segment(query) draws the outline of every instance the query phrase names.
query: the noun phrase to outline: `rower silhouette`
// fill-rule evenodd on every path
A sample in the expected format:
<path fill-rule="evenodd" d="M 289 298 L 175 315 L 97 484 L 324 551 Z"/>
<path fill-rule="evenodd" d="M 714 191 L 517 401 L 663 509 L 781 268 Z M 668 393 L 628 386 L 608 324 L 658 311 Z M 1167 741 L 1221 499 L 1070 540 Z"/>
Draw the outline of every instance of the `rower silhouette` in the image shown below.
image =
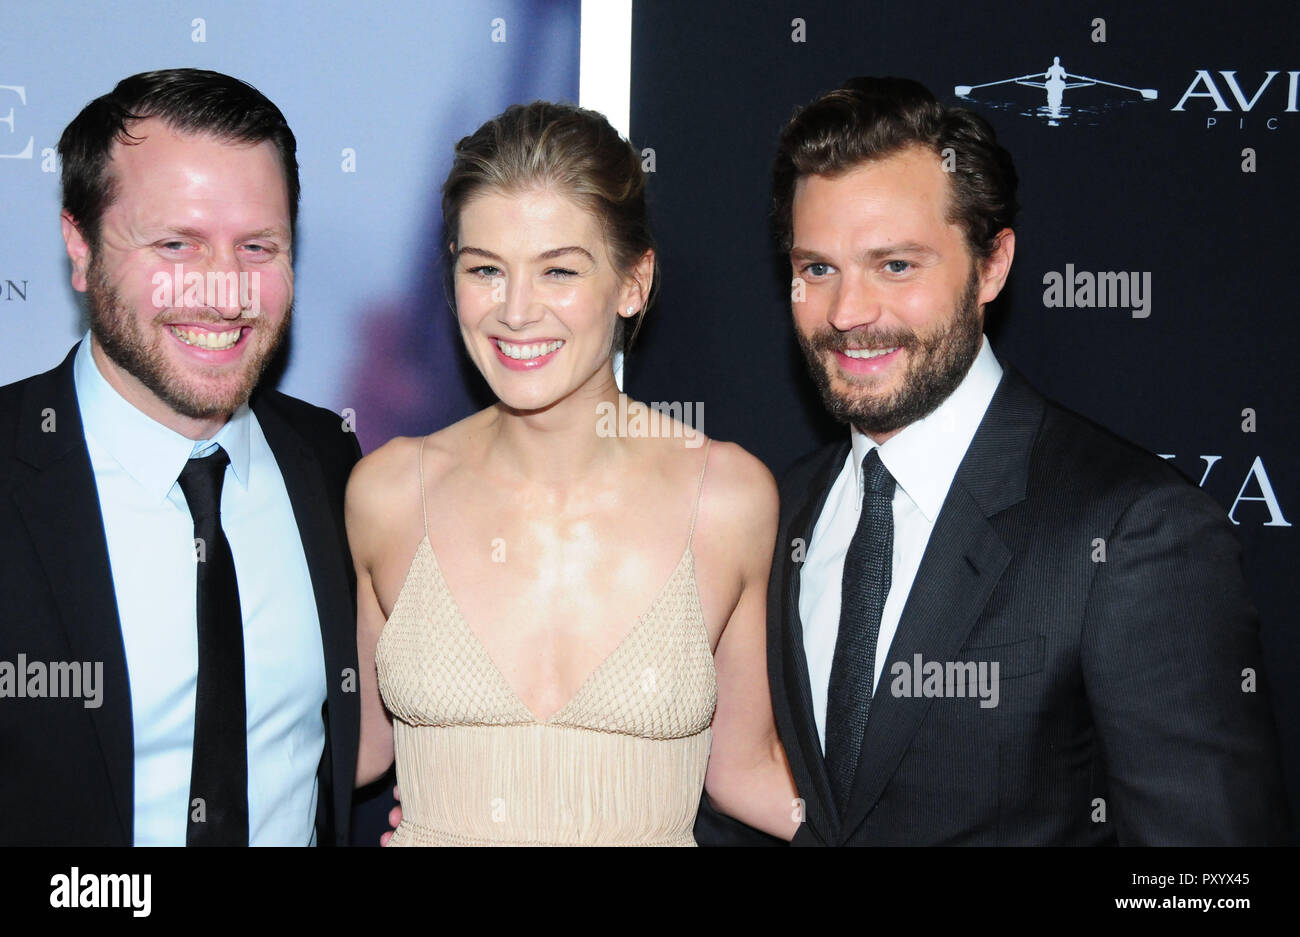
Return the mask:
<path fill-rule="evenodd" d="M 1059 121 L 1067 116 L 1063 103 L 1064 92 L 1069 89 L 1100 85 L 1140 94 L 1143 100 L 1149 101 L 1157 99 L 1158 93 L 1156 89 L 1142 89 L 1070 73 L 1061 65 L 1059 56 L 1054 56 L 1052 64 L 1044 72 L 973 85 L 955 85 L 954 92 L 958 97 L 967 98 L 973 90 L 1007 84 L 1016 84 L 1044 89 L 1047 101 L 1045 107 L 1039 108 L 1039 115 L 1048 118 L 1048 126 L 1059 126 Z"/>

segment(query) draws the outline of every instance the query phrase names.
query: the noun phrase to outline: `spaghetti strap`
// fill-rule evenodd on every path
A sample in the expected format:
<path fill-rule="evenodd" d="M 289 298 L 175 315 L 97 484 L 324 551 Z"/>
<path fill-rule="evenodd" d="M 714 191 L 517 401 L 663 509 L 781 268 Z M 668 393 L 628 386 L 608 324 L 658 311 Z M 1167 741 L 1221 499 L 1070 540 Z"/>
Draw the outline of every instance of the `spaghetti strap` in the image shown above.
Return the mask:
<path fill-rule="evenodd" d="M 428 539 L 429 533 L 427 519 L 427 508 L 425 488 L 425 482 L 423 470 L 423 454 L 424 446 L 428 437 L 427 435 L 421 439 L 418 461 L 421 498 L 422 516 L 425 538 Z"/>
<path fill-rule="evenodd" d="M 698 511 L 702 493 L 705 474 L 707 467 L 709 448 L 711 444 L 711 438 L 706 440 L 704 454 L 704 462 L 701 469 L 697 491 L 697 495 L 693 512 L 688 539 L 687 547 L 689 550 L 693 540 L 693 533 L 695 528 Z"/>

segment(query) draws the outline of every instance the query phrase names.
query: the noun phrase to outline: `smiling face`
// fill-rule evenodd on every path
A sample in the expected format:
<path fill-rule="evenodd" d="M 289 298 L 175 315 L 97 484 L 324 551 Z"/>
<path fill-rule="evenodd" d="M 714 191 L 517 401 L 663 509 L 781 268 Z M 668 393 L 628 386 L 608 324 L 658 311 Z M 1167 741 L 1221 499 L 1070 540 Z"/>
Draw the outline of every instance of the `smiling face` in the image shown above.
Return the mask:
<path fill-rule="evenodd" d="M 613 264 L 597 218 L 574 199 L 542 187 L 509 194 L 489 189 L 471 196 L 460 213 L 458 244 L 454 244 L 456 310 L 467 352 L 503 405 L 519 411 L 543 410 L 583 388 L 613 386 L 611 361 L 617 316 L 643 304 L 642 271 L 649 272 L 645 258 L 631 277 L 621 277 Z"/>
<path fill-rule="evenodd" d="M 90 245 L 72 219 L 64 215 L 64 237 L 73 266 L 72 286 L 88 293 L 94 359 L 109 382 L 144 413 L 194 439 L 209 435 L 247 398 L 288 331 L 293 285 L 288 191 L 278 154 L 270 141 L 252 145 L 226 142 L 204 135 L 178 134 L 153 117 L 131 126 L 131 135 L 145 139 L 137 145 L 113 144 L 111 167 L 117 196 L 102 215 L 98 245 Z"/>
<path fill-rule="evenodd" d="M 880 160 L 864 163 L 836 176 L 803 176 L 794 191 L 792 270 L 803 283 L 804 300 L 791 303 L 799 341 L 829 411 L 838 419 L 851 423 L 880 442 L 934 410 L 959 384 L 980 348 L 984 304 L 997 296 L 1009 271 L 1015 239 L 1009 228 L 999 235 L 998 249 L 982 266 L 975 263 L 960 226 L 948 220 L 949 181 L 936 154 L 914 146 Z"/>

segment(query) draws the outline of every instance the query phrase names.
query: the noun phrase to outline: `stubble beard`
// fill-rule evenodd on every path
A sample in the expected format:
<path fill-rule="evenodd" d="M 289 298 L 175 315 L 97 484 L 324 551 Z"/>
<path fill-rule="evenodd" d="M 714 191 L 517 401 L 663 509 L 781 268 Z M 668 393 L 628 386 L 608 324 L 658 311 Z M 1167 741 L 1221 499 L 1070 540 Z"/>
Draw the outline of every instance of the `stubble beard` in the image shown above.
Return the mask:
<path fill-rule="evenodd" d="M 921 336 L 909 329 L 841 332 L 831 327 L 808 336 L 796 329 L 801 348 L 827 411 L 838 421 L 853 425 L 863 433 L 875 435 L 891 433 L 929 415 L 957 388 L 979 352 L 983 328 L 978 305 L 979 278 L 977 268 L 971 274 L 950 322 L 929 336 Z M 865 346 L 876 348 L 900 347 L 907 352 L 907 367 L 898 390 L 886 396 L 871 393 L 866 381 L 858 393 L 846 395 L 836 389 L 835 382 L 846 383 L 838 374 L 831 352 Z"/>
<path fill-rule="evenodd" d="M 87 273 L 87 294 L 91 333 L 109 359 L 132 376 L 174 412 L 188 418 L 206 420 L 227 416 L 247 401 L 287 336 L 292 314 L 291 302 L 263 352 L 249 349 L 237 381 L 223 380 L 218 388 L 203 379 L 203 373 L 194 369 L 183 372 L 168 360 L 160 340 L 150 341 L 137 318 L 108 279 L 105 271 L 93 255 Z M 263 329 L 266 318 L 259 317 L 258 323 L 251 319 L 240 321 L 255 331 Z M 154 323 L 166 322 L 169 310 L 160 310 Z M 241 341 L 254 341 L 254 335 L 246 335 Z M 220 370 L 215 368 L 208 373 L 215 376 Z"/>

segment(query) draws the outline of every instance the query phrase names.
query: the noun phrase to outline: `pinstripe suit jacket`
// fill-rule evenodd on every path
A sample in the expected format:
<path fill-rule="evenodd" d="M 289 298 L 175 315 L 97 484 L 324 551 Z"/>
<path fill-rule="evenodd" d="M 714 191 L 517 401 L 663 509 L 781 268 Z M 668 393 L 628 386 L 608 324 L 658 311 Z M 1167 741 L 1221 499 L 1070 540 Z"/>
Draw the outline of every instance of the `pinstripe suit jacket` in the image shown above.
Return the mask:
<path fill-rule="evenodd" d="M 1243 580 L 1240 545 L 1222 508 L 1158 458 L 1045 399 L 1009 367 L 952 483 L 909 595 L 873 703 L 849 804 L 842 814 L 832 799 L 813 717 L 799 612 L 799 538 L 806 544 L 847 452 L 848 441 L 822 449 L 796 466 L 783 481 L 781 523 L 769 592 L 769 670 L 776 720 L 807 812 L 795 844 L 1230 844 L 1287 842 L 1289 831 L 1271 706 L 1262 675 L 1257 617 Z M 989 707 L 953 682 L 916 696 L 916 654 L 923 662 L 999 664 L 997 705 Z"/>
<path fill-rule="evenodd" d="M 793 844 L 1215 844 L 1286 843 L 1290 837 L 1273 720 L 1261 666 L 1257 618 L 1242 577 L 1240 546 L 1221 507 L 1158 458 L 1043 398 L 1008 367 L 936 521 L 874 696 L 849 804 L 841 813 L 831 795 L 814 717 L 799 614 L 800 558 L 849 449 L 848 440 L 813 453 L 782 480 L 780 529 L 769 588 L 768 659 L 774 712 L 806 813 Z M 916 655 L 925 663 L 998 663 L 998 705 L 987 708 L 974 696 L 911 694 Z M 709 811 L 705 805 L 696 832 L 701 843 L 773 842 Z"/>

